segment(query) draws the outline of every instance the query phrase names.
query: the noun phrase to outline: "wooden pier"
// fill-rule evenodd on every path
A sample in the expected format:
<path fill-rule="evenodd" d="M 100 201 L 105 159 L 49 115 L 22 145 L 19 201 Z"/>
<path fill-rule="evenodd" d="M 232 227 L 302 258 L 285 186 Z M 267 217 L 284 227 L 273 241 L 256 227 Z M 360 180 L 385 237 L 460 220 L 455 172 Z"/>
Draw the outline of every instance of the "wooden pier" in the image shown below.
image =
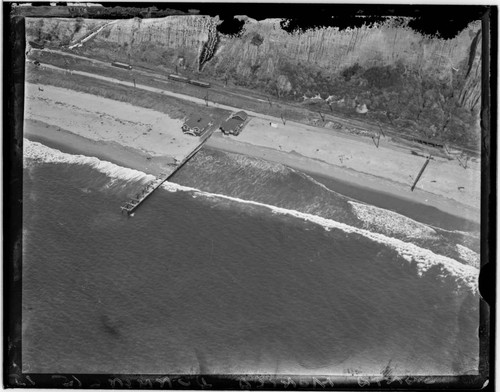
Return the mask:
<path fill-rule="evenodd" d="M 200 142 L 181 162 L 173 171 L 167 174 L 163 173 L 150 182 L 137 194 L 135 198 L 132 198 L 121 206 L 122 213 L 125 212 L 129 215 L 133 213 L 150 195 L 166 181 L 170 178 L 182 167 L 197 153 L 212 134 L 216 130 L 213 127 L 200 137 Z"/>

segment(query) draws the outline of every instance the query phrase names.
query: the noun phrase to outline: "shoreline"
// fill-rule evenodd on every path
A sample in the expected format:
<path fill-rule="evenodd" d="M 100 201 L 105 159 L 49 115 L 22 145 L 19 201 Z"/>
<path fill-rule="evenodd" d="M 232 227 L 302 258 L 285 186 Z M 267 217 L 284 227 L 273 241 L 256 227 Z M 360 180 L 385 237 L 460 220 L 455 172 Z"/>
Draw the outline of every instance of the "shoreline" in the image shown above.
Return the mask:
<path fill-rule="evenodd" d="M 379 199 L 392 201 L 397 200 L 402 206 L 398 212 L 418 221 L 419 215 L 410 213 L 410 203 L 412 203 L 412 210 L 416 204 L 423 209 L 437 208 L 443 214 L 471 223 L 474 227 L 478 223 L 471 219 L 466 219 L 453 208 L 443 209 L 401 196 L 398 187 L 394 185 L 390 188 L 382 186 L 366 186 L 367 175 L 352 171 L 343 172 L 341 168 L 336 168 L 331 165 L 313 160 L 296 154 L 285 153 L 236 141 L 215 133 L 207 142 L 203 148 L 244 155 L 286 165 L 314 177 L 318 176 L 332 181 L 339 182 L 355 188 L 358 192 L 367 190 L 378 195 Z M 152 157 L 144 151 L 121 145 L 115 142 L 101 141 L 95 141 L 41 121 L 25 119 L 24 137 L 31 141 L 39 142 L 47 146 L 69 154 L 92 156 L 102 160 L 157 176 L 164 169 L 165 165 L 171 164 L 172 158 L 168 156 Z M 389 206 L 378 203 L 373 204 L 371 200 L 360 200 L 381 208 L 390 209 Z M 381 179 L 370 179 L 375 182 Z M 387 188 L 394 191 L 388 192 Z"/>
<path fill-rule="evenodd" d="M 36 120 L 26 119 L 24 125 L 24 137 L 31 141 L 40 142 L 48 147 L 56 149 L 69 154 L 92 156 L 102 160 L 110 162 L 120 166 L 134 169 L 157 176 L 164 171 L 167 166 L 173 167 L 173 158 L 167 155 L 163 156 L 152 156 L 140 150 L 127 147 L 115 142 L 103 141 L 97 141 L 75 134 L 68 130 L 64 129 Z M 34 130 L 43 128 L 43 134 Z"/>
<path fill-rule="evenodd" d="M 333 165 L 294 153 L 282 152 L 269 148 L 253 145 L 243 142 L 236 141 L 215 133 L 206 143 L 206 147 L 233 153 L 237 153 L 287 165 L 293 168 L 313 175 L 317 175 L 342 182 L 349 186 L 364 188 L 377 193 L 389 195 L 400 200 L 435 208 L 447 214 L 479 225 L 480 212 L 473 208 L 452 200 L 416 188 L 414 192 L 405 189 L 405 185 L 393 181 Z"/>
<path fill-rule="evenodd" d="M 284 124 L 273 124 L 261 117 L 250 117 L 250 121 L 238 137 L 224 136 L 217 131 L 207 141 L 204 148 L 211 148 L 232 153 L 237 153 L 285 165 L 303 172 L 319 175 L 366 191 L 367 195 L 377 193 L 375 199 L 383 203 L 383 194 L 408 203 L 408 208 L 416 203 L 477 224 L 480 220 L 479 198 L 480 194 L 480 173 L 477 162 L 465 170 L 456 162 L 435 156 L 413 192 L 409 189 L 425 159 L 425 155 L 417 155 L 389 140 L 384 140 L 384 145 L 376 149 L 371 141 L 311 127 L 288 121 Z M 181 130 L 182 121 L 170 118 L 167 114 L 89 94 L 51 86 L 27 84 L 25 112 L 25 136 L 33 140 L 67 152 L 92 156 L 123 166 L 136 169 L 157 176 L 161 173 L 169 173 L 198 143 L 200 139 L 184 134 Z M 385 204 L 382 208 L 393 210 L 392 206 Z M 373 205 L 372 200 L 364 201 Z"/>

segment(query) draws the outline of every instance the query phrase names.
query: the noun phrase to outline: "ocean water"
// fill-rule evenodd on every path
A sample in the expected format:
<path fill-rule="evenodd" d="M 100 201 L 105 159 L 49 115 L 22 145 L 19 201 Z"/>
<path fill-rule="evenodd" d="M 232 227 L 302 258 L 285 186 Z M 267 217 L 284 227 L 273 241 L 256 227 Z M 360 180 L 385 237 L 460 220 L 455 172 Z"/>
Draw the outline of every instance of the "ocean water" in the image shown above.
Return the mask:
<path fill-rule="evenodd" d="M 70 155 L 25 139 L 23 250 L 23 371 L 46 373 L 156 373 L 379 374 L 389 363 L 395 374 L 475 374 L 478 367 L 479 296 L 477 292 L 477 264 L 478 236 L 464 227 L 443 227 L 423 223 L 339 194 L 311 176 L 280 165 L 233 154 L 204 150 L 129 217 L 120 213 L 119 206 L 153 177 L 89 157 Z"/>

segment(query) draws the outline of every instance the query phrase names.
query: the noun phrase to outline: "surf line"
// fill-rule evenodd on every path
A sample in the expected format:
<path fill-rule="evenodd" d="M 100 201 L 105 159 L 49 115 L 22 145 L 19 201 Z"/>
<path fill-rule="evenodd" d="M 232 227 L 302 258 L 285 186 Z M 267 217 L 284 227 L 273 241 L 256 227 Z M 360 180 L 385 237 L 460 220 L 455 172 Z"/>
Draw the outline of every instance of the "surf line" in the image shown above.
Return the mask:
<path fill-rule="evenodd" d="M 72 164 L 88 166 L 104 174 L 113 179 L 120 179 L 128 181 L 140 181 L 144 182 L 153 180 L 156 177 L 138 170 L 120 166 L 110 162 L 102 160 L 96 157 L 91 156 L 70 154 L 47 146 L 41 143 L 24 138 L 23 141 L 24 146 L 23 157 L 23 163 L 26 167 L 28 160 L 39 161 L 44 163 L 67 164 Z"/>
<path fill-rule="evenodd" d="M 162 184 L 163 188 L 171 192 L 181 191 L 190 192 L 209 198 L 220 198 L 240 203 L 258 206 L 270 209 L 273 213 L 291 216 L 320 225 L 326 230 L 338 229 L 348 233 L 359 234 L 378 243 L 389 246 L 395 250 L 406 260 L 417 264 L 420 275 L 435 265 L 440 265 L 459 279 L 474 292 L 478 292 L 477 285 L 479 270 L 474 267 L 466 265 L 448 257 L 439 255 L 429 250 L 407 242 L 381 234 L 372 232 L 329 219 L 314 215 L 257 202 L 224 195 L 205 192 L 198 189 L 180 185 L 167 181 Z M 33 159 L 48 163 L 63 163 L 87 165 L 112 178 L 118 178 L 126 180 L 144 180 L 155 177 L 139 171 L 119 166 L 109 162 L 99 160 L 98 158 L 79 155 L 68 154 L 41 144 L 24 139 L 24 159 Z"/>
<path fill-rule="evenodd" d="M 189 192 L 209 198 L 220 198 L 240 203 L 263 207 L 271 210 L 275 214 L 287 215 L 317 224 L 321 226 L 328 231 L 332 229 L 338 229 L 348 234 L 357 234 L 378 243 L 388 246 L 393 249 L 402 257 L 409 262 L 417 265 L 420 276 L 432 267 L 437 265 L 444 269 L 459 280 L 470 289 L 474 293 L 478 292 L 478 281 L 479 270 L 475 267 L 463 264 L 449 257 L 437 254 L 428 249 L 422 248 L 412 243 L 407 242 L 388 236 L 352 226 L 330 219 L 318 216 L 254 201 L 241 199 L 235 197 L 211 193 L 194 188 L 173 183 L 166 180 L 162 186 L 165 190 L 172 192 L 180 191 Z"/>
<path fill-rule="evenodd" d="M 333 190 L 329 188 L 306 173 L 298 171 L 290 167 L 289 169 L 298 174 L 303 176 L 309 180 L 327 191 L 332 193 L 336 195 L 349 201 L 368 206 L 373 209 L 378 209 L 382 211 L 388 211 L 394 214 L 399 215 L 404 218 L 433 229 L 448 233 L 459 234 L 474 238 L 478 236 L 474 233 L 464 231 L 447 229 L 428 223 L 424 223 L 404 215 L 395 211 L 375 206 L 351 197 L 344 195 Z"/>

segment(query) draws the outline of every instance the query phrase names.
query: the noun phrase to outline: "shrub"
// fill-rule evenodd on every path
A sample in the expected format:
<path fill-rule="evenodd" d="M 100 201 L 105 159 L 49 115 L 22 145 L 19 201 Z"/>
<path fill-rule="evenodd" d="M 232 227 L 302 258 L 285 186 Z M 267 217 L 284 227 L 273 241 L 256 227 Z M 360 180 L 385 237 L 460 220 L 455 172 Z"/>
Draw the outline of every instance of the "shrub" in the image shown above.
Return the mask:
<path fill-rule="evenodd" d="M 376 67 L 372 67 L 366 70 L 363 74 L 363 76 L 367 81 L 370 87 L 374 87 L 382 89 L 397 86 L 401 83 L 401 73 L 397 68 L 393 68 L 388 66 L 384 66 L 382 67 L 378 66 Z"/>
<path fill-rule="evenodd" d="M 110 28 L 107 28 L 103 29 L 103 30 L 101 34 L 103 38 L 107 39 L 109 36 L 111 32 Z"/>
<path fill-rule="evenodd" d="M 259 69 L 261 65 L 259 64 L 255 64 L 251 66 L 250 69 L 252 74 L 256 74 L 254 73 Z"/>
<path fill-rule="evenodd" d="M 350 81 L 352 77 L 356 75 L 361 71 L 362 67 L 357 63 L 355 63 L 355 64 L 351 66 L 344 69 L 341 73 L 341 74 L 345 81 Z"/>
<path fill-rule="evenodd" d="M 83 18 L 79 17 L 76 19 L 74 34 L 78 33 L 81 29 L 83 24 Z"/>
<path fill-rule="evenodd" d="M 256 33 L 252 38 L 251 40 L 251 44 L 256 45 L 254 46 L 259 46 L 263 43 L 264 39 L 260 34 Z"/>

